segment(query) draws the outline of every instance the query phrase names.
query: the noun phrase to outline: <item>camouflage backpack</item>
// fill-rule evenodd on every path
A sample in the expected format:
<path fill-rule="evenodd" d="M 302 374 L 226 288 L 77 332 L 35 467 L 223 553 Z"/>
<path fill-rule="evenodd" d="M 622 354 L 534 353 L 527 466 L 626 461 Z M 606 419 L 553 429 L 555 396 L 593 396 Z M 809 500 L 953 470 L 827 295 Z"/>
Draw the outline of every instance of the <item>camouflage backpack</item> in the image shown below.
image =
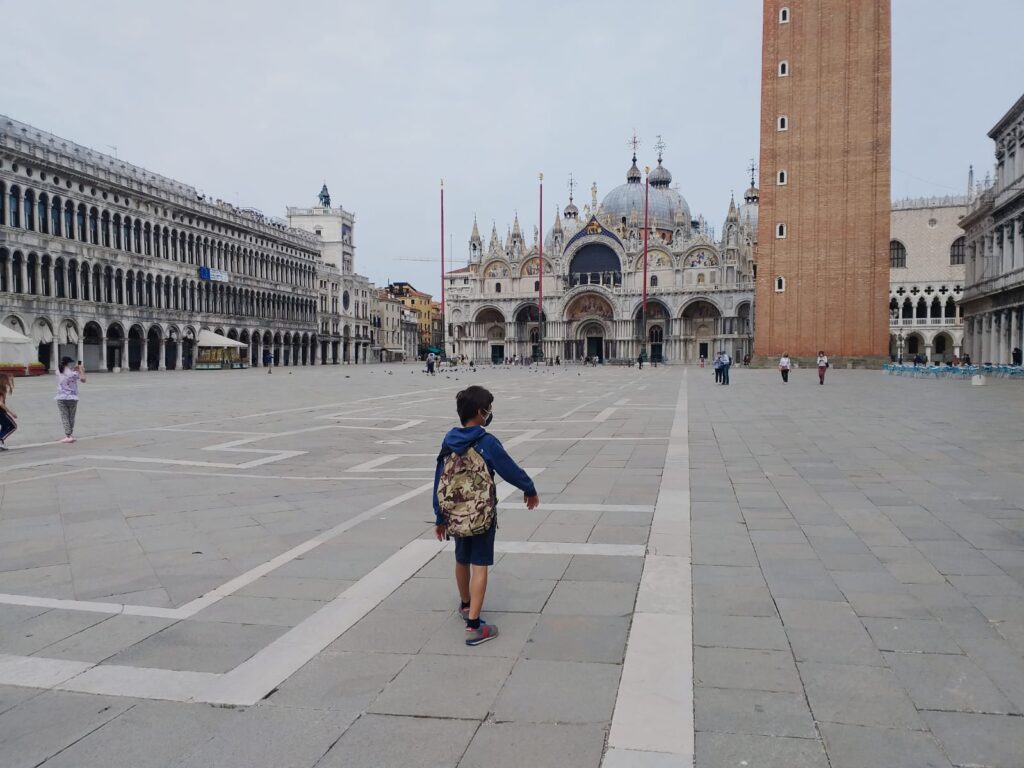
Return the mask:
<path fill-rule="evenodd" d="M 495 484 L 484 458 L 473 445 L 462 455 L 453 452 L 439 455 L 438 461 L 444 461 L 437 489 L 437 500 L 446 523 L 449 535 L 457 537 L 474 536 L 488 531 L 495 521 L 497 504 Z"/>

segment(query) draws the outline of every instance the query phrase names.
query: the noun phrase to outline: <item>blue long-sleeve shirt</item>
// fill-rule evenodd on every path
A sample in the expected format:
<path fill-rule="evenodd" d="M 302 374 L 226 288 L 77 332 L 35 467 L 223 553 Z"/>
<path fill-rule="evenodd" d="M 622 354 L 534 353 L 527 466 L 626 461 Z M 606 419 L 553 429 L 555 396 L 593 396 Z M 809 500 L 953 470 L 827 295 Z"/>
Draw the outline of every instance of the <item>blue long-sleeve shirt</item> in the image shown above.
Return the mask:
<path fill-rule="evenodd" d="M 506 451 L 499 440 L 480 426 L 452 428 L 446 435 L 442 443 L 442 455 L 446 450 L 462 455 L 475 443 L 475 447 L 484 459 L 493 479 L 495 471 L 503 479 L 516 487 L 529 497 L 537 494 L 533 481 Z M 433 506 L 437 525 L 443 525 L 444 521 L 437 499 L 437 490 L 443 466 L 443 459 L 439 456 L 435 470 L 433 490 Z"/>

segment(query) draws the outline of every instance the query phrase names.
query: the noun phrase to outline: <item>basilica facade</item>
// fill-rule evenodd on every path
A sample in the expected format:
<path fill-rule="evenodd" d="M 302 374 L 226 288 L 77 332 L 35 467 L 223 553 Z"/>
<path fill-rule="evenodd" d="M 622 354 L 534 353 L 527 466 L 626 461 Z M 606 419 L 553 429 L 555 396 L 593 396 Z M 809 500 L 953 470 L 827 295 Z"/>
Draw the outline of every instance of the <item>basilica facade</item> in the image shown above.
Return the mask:
<path fill-rule="evenodd" d="M 693 216 L 685 199 L 672 185 L 672 176 L 660 158 L 648 175 L 647 306 L 644 313 L 644 218 L 645 182 L 634 156 L 625 181 L 598 201 L 596 184 L 591 189 L 591 202 L 580 211 L 571 197 L 563 211 L 558 211 L 541 247 L 536 230 L 531 244 L 524 237 L 517 217 L 503 240 L 494 226 L 486 244 L 474 220 L 467 266 L 447 273 L 447 351 L 477 361 L 498 361 L 513 357 L 569 361 L 626 362 L 643 355 L 652 362 L 693 363 L 724 348 L 738 361 L 751 352 L 753 335 L 754 245 L 757 230 L 758 190 L 752 183 L 739 207 L 732 200 L 719 234 L 700 217 Z"/>

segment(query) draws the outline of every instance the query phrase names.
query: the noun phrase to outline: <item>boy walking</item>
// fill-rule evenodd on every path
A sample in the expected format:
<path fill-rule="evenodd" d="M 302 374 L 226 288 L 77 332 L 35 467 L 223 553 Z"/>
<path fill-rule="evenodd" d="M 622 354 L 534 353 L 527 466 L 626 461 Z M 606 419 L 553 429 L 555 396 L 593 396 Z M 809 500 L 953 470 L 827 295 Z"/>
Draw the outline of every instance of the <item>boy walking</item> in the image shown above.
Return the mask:
<path fill-rule="evenodd" d="M 463 427 L 451 429 L 444 438 L 435 471 L 433 503 L 435 514 L 435 533 L 439 541 L 454 537 L 456 562 L 455 575 L 461 602 L 460 613 L 466 620 L 466 644 L 474 647 L 499 635 L 497 626 L 484 622 L 480 617 L 487 586 L 488 569 L 494 562 L 494 543 L 497 524 L 497 503 L 494 473 L 523 491 L 527 508 L 532 510 L 539 505 L 539 498 L 532 480 L 507 453 L 499 440 L 484 429 L 492 422 L 493 395 L 484 387 L 473 385 L 459 392 L 456 397 L 457 412 Z"/>

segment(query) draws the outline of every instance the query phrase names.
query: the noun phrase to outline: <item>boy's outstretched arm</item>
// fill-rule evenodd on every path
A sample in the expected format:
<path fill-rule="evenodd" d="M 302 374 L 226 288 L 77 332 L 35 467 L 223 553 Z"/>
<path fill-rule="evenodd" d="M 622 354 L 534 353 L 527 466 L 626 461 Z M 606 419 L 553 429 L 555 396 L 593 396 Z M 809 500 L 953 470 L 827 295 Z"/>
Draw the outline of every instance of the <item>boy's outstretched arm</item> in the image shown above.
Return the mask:
<path fill-rule="evenodd" d="M 538 505 L 539 499 L 534 483 L 529 476 L 506 451 L 499 440 L 492 435 L 487 447 L 494 470 L 501 478 L 515 486 L 524 493 L 528 508 L 533 509 Z"/>

